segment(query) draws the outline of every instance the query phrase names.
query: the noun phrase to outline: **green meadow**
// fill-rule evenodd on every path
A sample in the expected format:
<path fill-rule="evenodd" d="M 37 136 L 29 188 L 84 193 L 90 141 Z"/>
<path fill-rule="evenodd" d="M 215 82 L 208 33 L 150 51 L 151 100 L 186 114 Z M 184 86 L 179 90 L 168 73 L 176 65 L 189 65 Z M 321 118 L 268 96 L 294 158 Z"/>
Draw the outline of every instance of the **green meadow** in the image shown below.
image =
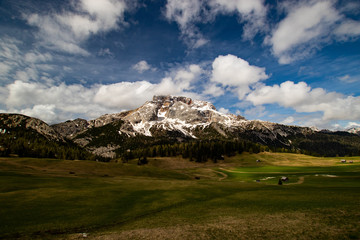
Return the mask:
<path fill-rule="evenodd" d="M 360 157 L 342 158 L 318 158 L 299 154 L 273 153 L 250 154 L 244 153 L 218 162 L 195 163 L 180 157 L 170 158 L 150 158 L 147 165 L 137 166 L 137 160 L 124 163 L 21 158 L 0 158 L 0 239 L 84 239 L 164 239 L 360 239 Z M 289 180 L 278 186 L 279 178 L 286 176 Z M 341 159 L 346 159 L 347 163 L 340 163 Z"/>

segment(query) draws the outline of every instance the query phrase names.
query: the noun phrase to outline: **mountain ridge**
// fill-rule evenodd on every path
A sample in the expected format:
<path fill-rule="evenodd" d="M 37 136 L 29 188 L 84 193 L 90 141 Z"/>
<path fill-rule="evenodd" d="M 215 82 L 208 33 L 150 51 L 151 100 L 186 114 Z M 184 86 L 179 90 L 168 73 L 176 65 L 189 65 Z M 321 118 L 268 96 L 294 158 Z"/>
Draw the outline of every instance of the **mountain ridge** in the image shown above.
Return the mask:
<path fill-rule="evenodd" d="M 172 144 L 197 141 L 247 141 L 266 146 L 272 149 L 287 149 L 291 151 L 304 151 L 326 155 L 328 150 L 333 156 L 338 150 L 342 154 L 349 152 L 357 154 L 355 148 L 360 145 L 360 136 L 355 134 L 342 132 L 320 131 L 307 127 L 293 126 L 257 120 L 248 120 L 239 115 L 225 114 L 217 111 L 214 105 L 205 101 L 195 100 L 185 97 L 171 96 L 154 96 L 152 100 L 133 110 L 110 114 L 105 114 L 93 120 L 77 119 L 55 124 L 50 126 L 41 120 L 17 114 L 12 115 L 6 114 L 0 114 L 0 127 L 3 132 L 7 128 L 18 127 L 23 125 L 45 136 L 51 141 L 70 141 L 92 153 L 107 158 L 113 158 L 121 156 L 126 150 L 163 144 Z M 327 149 L 331 145 L 333 149 Z"/>
<path fill-rule="evenodd" d="M 151 138 L 145 141 L 151 141 L 155 138 L 168 140 L 170 142 L 178 142 L 208 139 L 237 139 L 242 138 L 266 145 L 283 146 L 290 147 L 291 143 L 287 137 L 299 135 L 303 136 L 314 132 L 311 128 L 291 126 L 257 120 L 248 120 L 241 116 L 230 114 L 225 114 L 217 111 L 214 105 L 205 101 L 195 100 L 186 97 L 168 96 L 154 96 L 152 101 L 148 101 L 138 108 L 125 112 L 103 115 L 98 118 L 89 121 L 85 124 L 84 120 L 76 120 L 58 124 L 53 126 L 55 130 L 59 131 L 65 137 L 71 138 L 75 142 L 81 146 L 87 148 L 93 152 L 103 149 L 101 155 L 109 157 L 115 157 L 115 150 L 122 148 L 126 139 L 136 137 L 141 138 Z M 93 128 L 97 128 L 107 126 L 108 131 L 117 141 L 100 136 L 103 133 L 97 133 Z M 60 129 L 65 125 L 73 126 L 75 123 L 76 127 L 71 127 L 74 131 L 69 134 L 62 133 Z M 116 130 L 117 135 L 113 135 Z M 97 148 L 93 146 L 97 144 Z"/>

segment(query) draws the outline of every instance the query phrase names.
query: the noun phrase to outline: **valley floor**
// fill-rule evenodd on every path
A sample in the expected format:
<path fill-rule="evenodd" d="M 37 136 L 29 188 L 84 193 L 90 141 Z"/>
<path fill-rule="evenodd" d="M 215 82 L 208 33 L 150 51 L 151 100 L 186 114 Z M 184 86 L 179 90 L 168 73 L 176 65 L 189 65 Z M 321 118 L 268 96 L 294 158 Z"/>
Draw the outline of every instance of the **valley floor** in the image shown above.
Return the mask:
<path fill-rule="evenodd" d="M 54 160 L 50 159 L 8 158 L 0 158 L 0 239 L 206 239 L 360 239 L 360 157 L 344 158 L 348 161 L 341 164 L 341 158 L 317 158 L 298 154 L 272 153 L 250 154 L 244 153 L 218 162 L 196 163 L 180 158 L 150 158 L 147 165 L 138 166 L 136 159 L 128 163 Z M 282 185 L 278 185 L 280 177 L 288 177 L 290 181 L 284 181 Z"/>

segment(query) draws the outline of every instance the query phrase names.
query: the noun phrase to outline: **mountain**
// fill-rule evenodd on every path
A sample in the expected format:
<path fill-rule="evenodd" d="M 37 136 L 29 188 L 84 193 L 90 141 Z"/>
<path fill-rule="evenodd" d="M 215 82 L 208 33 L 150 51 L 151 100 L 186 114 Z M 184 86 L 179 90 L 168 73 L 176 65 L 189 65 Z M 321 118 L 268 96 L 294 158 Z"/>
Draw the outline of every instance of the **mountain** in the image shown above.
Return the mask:
<path fill-rule="evenodd" d="M 112 158 L 128 149 L 133 149 L 162 144 L 172 144 L 184 142 L 220 140 L 225 141 L 241 140 L 260 144 L 269 147 L 274 150 L 284 148 L 290 151 L 301 151 L 326 155 L 328 150 L 332 156 L 338 149 L 341 153 L 350 151 L 348 145 L 353 141 L 352 136 L 337 135 L 332 132 L 321 132 L 311 128 L 285 125 L 257 120 L 248 120 L 241 116 L 221 113 L 210 102 L 194 100 L 190 98 L 173 96 L 154 96 L 152 101 L 147 102 L 138 108 L 133 110 L 114 114 L 107 114 L 90 121 L 79 119 L 55 125 L 52 127 L 63 136 L 70 139 L 79 145 L 96 154 Z M 327 140 L 334 148 L 329 150 L 325 147 Z M 311 146 L 318 146 L 322 149 L 315 149 Z M 356 140 L 356 144 L 360 141 Z"/>
<path fill-rule="evenodd" d="M 94 157 L 90 153 L 65 138 L 52 127 L 41 120 L 23 115 L 19 114 L 12 114 L 0 113 L 0 156 L 17 155 L 19 156 L 34 157 L 63 158 L 70 159 L 91 159 Z"/>
<path fill-rule="evenodd" d="M 64 141 L 64 139 L 60 134 L 47 124 L 41 120 L 23 115 L 19 114 L 9 114 L 3 113 L 1 114 L 0 115 L 0 131 L 4 134 L 8 131 L 13 130 L 17 130 L 22 129 L 28 131 L 34 131 L 43 136 L 49 140 L 62 141 Z"/>
<path fill-rule="evenodd" d="M 259 151 L 270 150 L 275 151 L 298 152 L 321 156 L 331 156 L 360 155 L 360 135 L 344 132 L 319 131 L 313 128 L 286 125 L 256 120 L 248 120 L 241 116 L 221 113 L 210 102 L 194 100 L 186 97 L 168 96 L 154 96 L 152 101 L 148 101 L 138 108 L 133 110 L 112 114 L 106 114 L 90 121 L 83 119 L 71 120 L 50 126 L 40 120 L 17 114 L 0 114 L 0 149 L 5 147 L 13 152 L 14 139 L 18 139 L 16 145 L 28 148 L 22 155 L 32 153 L 34 157 L 38 152 L 34 146 L 27 146 L 27 142 L 35 144 L 33 139 L 42 139 L 41 143 L 44 147 L 52 145 L 52 148 L 39 155 L 67 158 L 66 152 L 70 152 L 71 158 L 88 157 L 83 150 L 105 158 L 123 157 L 137 152 L 139 156 L 151 153 L 154 157 L 160 152 L 162 156 L 181 154 L 188 156 L 195 154 L 204 160 L 210 151 L 218 157 L 226 152 L 230 154 L 235 151 Z M 170 151 L 171 146 L 176 146 Z M 24 139 L 21 143 L 19 139 Z"/>
<path fill-rule="evenodd" d="M 347 132 L 354 134 L 360 135 L 360 127 L 354 127 L 347 129 Z"/>
<path fill-rule="evenodd" d="M 53 126 L 61 135 L 69 138 L 81 146 L 86 148 L 92 152 L 107 157 L 115 157 L 115 151 L 119 148 L 122 152 L 128 148 L 135 148 L 138 143 L 144 142 L 151 145 L 153 144 L 181 142 L 195 140 L 218 139 L 231 139 L 240 137 L 267 145 L 291 146 L 287 136 L 304 135 L 314 132 L 310 129 L 281 125 L 274 123 L 259 121 L 250 121 L 240 116 L 220 113 L 210 102 L 193 100 L 191 98 L 171 96 L 154 96 L 152 101 L 149 101 L 137 109 L 125 112 L 113 114 L 106 114 L 94 120 L 87 121 L 79 119 L 59 124 Z"/>

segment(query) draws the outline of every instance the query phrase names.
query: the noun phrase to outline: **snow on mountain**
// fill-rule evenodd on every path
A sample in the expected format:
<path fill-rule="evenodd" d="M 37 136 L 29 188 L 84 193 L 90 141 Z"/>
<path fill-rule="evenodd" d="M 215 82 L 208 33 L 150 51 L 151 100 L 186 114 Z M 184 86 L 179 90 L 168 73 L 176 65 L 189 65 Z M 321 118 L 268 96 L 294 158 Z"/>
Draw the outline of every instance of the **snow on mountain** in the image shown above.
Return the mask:
<path fill-rule="evenodd" d="M 219 123 L 228 126 L 233 126 L 238 125 L 243 121 L 247 121 L 242 117 L 229 114 L 225 114 L 218 112 L 214 106 L 210 103 L 205 101 L 192 100 L 191 98 L 171 96 L 154 96 L 152 101 L 149 101 L 139 108 L 133 111 L 128 112 L 128 114 L 121 119 L 128 121 L 132 128 L 137 134 L 141 134 L 147 136 L 152 136 L 152 130 L 161 129 L 171 131 L 178 131 L 189 137 L 196 138 L 193 132 L 194 129 L 199 128 L 204 128 L 208 126 L 212 123 Z M 119 130 L 128 134 L 128 125 Z"/>
<path fill-rule="evenodd" d="M 80 120 L 69 121 L 57 125 L 55 130 L 63 132 L 61 134 L 71 139 L 82 147 L 84 147 L 91 151 L 104 156 L 110 154 L 114 155 L 114 149 L 122 148 L 124 143 L 138 141 L 137 139 L 144 137 L 152 138 L 145 141 L 156 141 L 162 139 L 161 141 L 187 141 L 191 139 L 217 139 L 221 138 L 234 139 L 238 138 L 245 139 L 263 144 L 286 146 L 290 146 L 292 141 L 287 137 L 293 137 L 298 135 L 304 136 L 313 132 L 310 128 L 291 126 L 256 120 L 246 120 L 243 116 L 222 113 L 216 110 L 215 106 L 209 102 L 196 100 L 187 97 L 167 96 L 154 96 L 152 101 L 148 101 L 138 108 L 133 110 L 119 113 L 103 115 L 96 119 L 90 121 Z"/>
<path fill-rule="evenodd" d="M 217 111 L 214 105 L 205 101 L 195 100 L 186 97 L 170 96 L 154 96 L 152 101 L 148 101 L 137 109 L 119 113 L 102 115 L 98 118 L 85 123 L 84 120 L 74 120 L 75 122 L 68 121 L 57 126 L 57 129 L 61 129 L 72 128 L 64 132 L 72 139 L 78 133 L 85 131 L 90 128 L 103 126 L 118 121 L 124 122 L 117 131 L 121 135 L 132 137 L 138 135 L 142 135 L 152 137 L 154 133 L 160 131 L 177 132 L 187 137 L 197 138 L 198 129 L 202 130 L 211 126 L 221 135 L 225 137 L 228 135 L 223 131 L 234 132 L 259 131 L 263 134 L 273 135 L 275 139 L 277 135 L 285 137 L 290 134 L 294 134 L 294 127 L 268 122 L 256 120 L 247 120 L 242 116 L 230 114 L 225 114 Z M 311 129 L 305 128 L 300 131 L 312 131 Z"/>
<path fill-rule="evenodd" d="M 360 127 L 353 127 L 351 128 L 350 128 L 346 131 L 353 134 L 355 134 L 360 135 Z"/>

